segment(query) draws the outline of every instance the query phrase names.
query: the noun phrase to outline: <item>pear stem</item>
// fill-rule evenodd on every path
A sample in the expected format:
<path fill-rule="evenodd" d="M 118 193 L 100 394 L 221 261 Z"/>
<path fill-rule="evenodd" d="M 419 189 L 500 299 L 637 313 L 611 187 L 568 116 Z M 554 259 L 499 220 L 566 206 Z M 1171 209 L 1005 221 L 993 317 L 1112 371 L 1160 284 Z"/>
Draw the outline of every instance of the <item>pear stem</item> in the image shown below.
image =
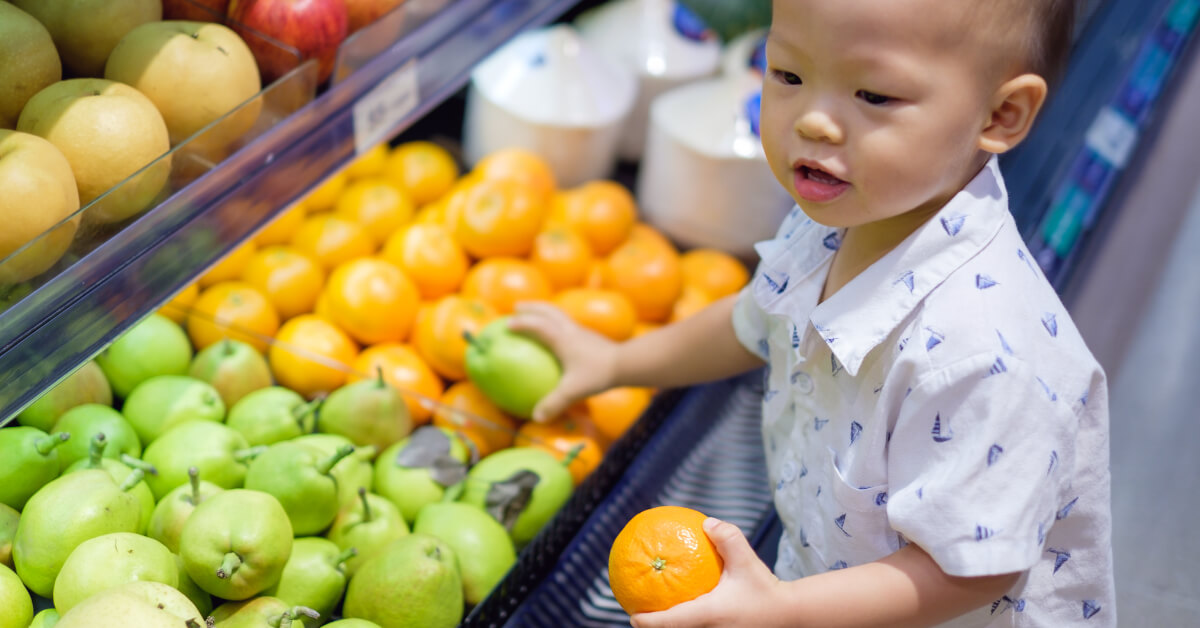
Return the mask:
<path fill-rule="evenodd" d="M 563 461 L 563 466 L 569 467 L 572 462 L 579 456 L 584 446 L 580 444 L 568 451 L 566 456 Z"/>
<path fill-rule="evenodd" d="M 477 340 L 475 336 L 468 330 L 463 330 L 462 335 L 463 339 L 470 345 L 477 346 Z"/>
<path fill-rule="evenodd" d="M 335 565 L 340 568 L 344 563 L 358 555 L 357 549 L 354 547 L 350 547 L 340 554 L 336 560 Z"/>
<path fill-rule="evenodd" d="M 194 506 L 198 505 L 201 501 L 201 496 L 199 476 L 199 472 L 197 466 L 192 466 L 188 468 L 188 475 L 191 488 L 191 494 L 188 501 Z"/>
<path fill-rule="evenodd" d="M 218 568 L 216 572 L 217 577 L 221 579 L 227 579 L 233 576 L 242 564 L 242 560 L 238 554 L 234 552 L 230 552 L 225 554 L 221 564 Z"/>
<path fill-rule="evenodd" d="M 344 458 L 352 454 L 355 450 L 354 445 L 345 445 L 338 450 L 334 455 L 327 459 L 318 463 L 316 467 L 319 472 L 324 475 L 328 475 L 333 467 Z"/>
<path fill-rule="evenodd" d="M 320 613 L 314 609 L 304 606 L 294 606 L 287 614 L 290 619 L 299 619 L 301 615 L 306 616 L 312 619 L 320 619 Z"/>
<path fill-rule="evenodd" d="M 386 385 L 383 374 L 382 366 L 376 365 L 376 378 L 377 388 L 384 388 Z"/>
<path fill-rule="evenodd" d="M 232 356 L 234 354 L 234 350 L 231 339 L 225 338 L 222 343 L 223 355 L 226 357 Z"/>
<path fill-rule="evenodd" d="M 107 436 L 102 432 L 98 432 L 93 437 L 89 445 L 88 460 L 87 468 L 100 468 L 103 454 L 107 446 Z"/>
<path fill-rule="evenodd" d="M 267 620 L 267 625 L 273 628 L 289 628 L 292 623 L 292 619 L 286 612 L 282 614 L 270 616 Z"/>
<path fill-rule="evenodd" d="M 134 469 L 126 479 L 119 485 L 119 489 L 123 492 L 127 492 L 131 490 L 144 480 L 145 475 L 145 471 L 141 469 Z"/>
<path fill-rule="evenodd" d="M 363 508 L 363 523 L 369 522 L 373 519 L 372 514 L 366 495 L 367 495 L 367 489 L 360 486 L 357 491 Z"/>
<path fill-rule="evenodd" d="M 46 457 L 52 451 L 60 445 L 69 440 L 70 434 L 66 432 L 59 432 L 44 438 L 38 439 L 34 445 L 39 454 Z"/>
<path fill-rule="evenodd" d="M 146 473 L 153 476 L 157 476 L 158 474 L 157 468 L 152 464 L 133 457 L 126 453 L 121 453 L 120 458 L 121 462 L 132 468 L 142 469 Z"/>
<path fill-rule="evenodd" d="M 244 463 L 254 459 L 255 458 L 265 452 L 268 447 L 266 444 L 253 447 L 233 452 L 232 456 L 234 460 L 240 463 Z"/>
<path fill-rule="evenodd" d="M 314 412 L 323 404 L 324 398 L 321 397 L 304 404 L 294 407 L 291 412 L 293 418 L 297 423 L 303 433 L 303 422 L 308 416 Z"/>

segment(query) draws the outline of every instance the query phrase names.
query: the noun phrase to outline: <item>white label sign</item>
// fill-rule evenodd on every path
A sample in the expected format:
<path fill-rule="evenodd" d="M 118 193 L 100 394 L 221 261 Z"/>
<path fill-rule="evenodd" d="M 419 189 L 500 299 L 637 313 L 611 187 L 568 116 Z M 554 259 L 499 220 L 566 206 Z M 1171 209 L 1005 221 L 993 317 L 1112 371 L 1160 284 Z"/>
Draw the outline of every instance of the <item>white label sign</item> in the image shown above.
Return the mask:
<path fill-rule="evenodd" d="M 1123 169 L 1138 139 L 1138 130 L 1127 118 L 1110 107 L 1105 107 L 1098 114 L 1088 131 L 1086 137 L 1086 145 L 1117 169 Z"/>
<path fill-rule="evenodd" d="M 353 107 L 353 120 L 356 150 L 358 154 L 362 154 L 376 145 L 389 139 L 390 131 L 419 104 L 417 59 L 413 58 L 396 70 L 356 102 Z"/>

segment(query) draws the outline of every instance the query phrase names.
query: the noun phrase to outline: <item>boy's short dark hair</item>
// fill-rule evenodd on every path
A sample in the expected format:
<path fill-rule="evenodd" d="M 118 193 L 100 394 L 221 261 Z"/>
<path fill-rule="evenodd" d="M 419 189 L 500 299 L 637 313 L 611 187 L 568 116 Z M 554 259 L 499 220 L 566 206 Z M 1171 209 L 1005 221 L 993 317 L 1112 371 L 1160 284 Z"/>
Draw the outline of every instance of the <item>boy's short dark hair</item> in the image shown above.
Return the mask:
<path fill-rule="evenodd" d="M 1030 41 L 1028 50 L 1030 67 L 1032 71 L 1042 76 L 1051 84 L 1057 83 L 1064 75 L 1073 42 L 1077 0 L 1024 0 L 1024 4 L 1030 12 Z"/>

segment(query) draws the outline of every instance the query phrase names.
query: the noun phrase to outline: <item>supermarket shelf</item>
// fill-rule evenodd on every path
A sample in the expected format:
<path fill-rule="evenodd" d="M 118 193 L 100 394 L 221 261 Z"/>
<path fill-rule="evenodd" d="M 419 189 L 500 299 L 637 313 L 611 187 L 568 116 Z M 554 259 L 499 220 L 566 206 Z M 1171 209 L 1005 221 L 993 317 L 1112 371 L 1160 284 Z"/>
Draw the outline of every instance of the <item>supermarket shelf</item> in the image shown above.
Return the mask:
<path fill-rule="evenodd" d="M 455 0 L 270 131 L 174 195 L 0 315 L 0 424 L 109 344 L 117 335 L 161 304 L 332 172 L 351 161 L 360 145 L 383 141 L 401 132 L 466 84 L 471 69 L 492 51 L 522 30 L 548 23 L 575 5 L 575 0 Z"/>

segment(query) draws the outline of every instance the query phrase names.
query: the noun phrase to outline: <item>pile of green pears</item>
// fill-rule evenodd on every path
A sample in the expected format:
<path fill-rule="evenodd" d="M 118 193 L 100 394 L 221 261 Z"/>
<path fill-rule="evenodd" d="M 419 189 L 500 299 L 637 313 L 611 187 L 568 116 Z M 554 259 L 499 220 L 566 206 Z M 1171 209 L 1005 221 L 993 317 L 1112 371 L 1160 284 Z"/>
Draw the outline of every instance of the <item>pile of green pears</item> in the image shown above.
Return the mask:
<path fill-rule="evenodd" d="M 15 417 L 14 423 L 0 429 L 0 628 L 167 628 L 216 626 L 220 628 L 456 626 L 468 608 L 484 599 L 515 563 L 516 553 L 546 525 L 572 493 L 572 479 L 563 462 L 539 448 L 509 448 L 479 460 L 469 440 L 445 428 L 413 425 L 404 397 L 380 376 L 346 385 L 315 401 L 274 384 L 266 359 L 250 344 L 225 340 L 194 354 L 184 330 L 164 316 L 150 315 Z"/>

